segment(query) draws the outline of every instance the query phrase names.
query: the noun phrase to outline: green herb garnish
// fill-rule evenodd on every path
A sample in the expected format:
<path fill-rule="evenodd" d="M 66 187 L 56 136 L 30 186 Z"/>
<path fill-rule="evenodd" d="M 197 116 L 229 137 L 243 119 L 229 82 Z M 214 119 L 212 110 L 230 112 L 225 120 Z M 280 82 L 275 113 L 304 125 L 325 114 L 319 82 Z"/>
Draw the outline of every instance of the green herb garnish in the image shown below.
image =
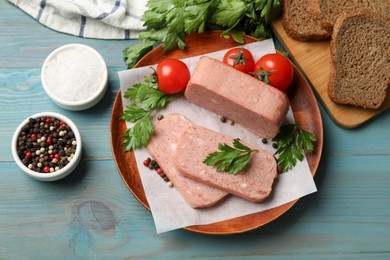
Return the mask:
<path fill-rule="evenodd" d="M 134 44 L 128 47 L 124 52 L 124 57 L 130 69 L 137 60 L 145 54 L 144 51 L 151 47 L 157 42 L 163 42 L 163 50 L 166 52 L 176 48 L 184 49 L 186 47 L 185 36 L 192 33 L 202 33 L 206 30 L 223 30 L 221 37 L 230 38 L 239 43 L 244 43 L 244 33 L 256 38 L 265 39 L 271 37 L 270 23 L 281 14 L 281 5 L 280 0 L 190 0 L 186 1 L 170 0 L 149 0 L 147 3 L 147 8 L 142 17 L 147 30 L 141 33 L 139 38 L 145 41 L 146 46 Z"/>
<path fill-rule="evenodd" d="M 126 64 L 129 69 L 134 67 L 137 62 L 145 55 L 150 51 L 152 50 L 155 43 L 154 41 L 145 41 L 143 42 L 131 45 L 125 49 L 123 51 L 123 58 Z"/>
<path fill-rule="evenodd" d="M 140 83 L 134 84 L 132 88 L 127 89 L 124 94 L 125 99 L 126 98 L 133 102 L 126 107 L 120 119 L 135 123 L 132 127 L 127 129 L 123 136 L 124 151 L 128 151 L 141 147 L 146 147 L 150 138 L 153 134 L 155 130 L 150 118 L 153 116 L 153 112 L 166 106 L 171 99 L 175 98 L 175 96 L 166 94 L 158 90 L 156 78 L 154 74 L 153 75 L 144 76 L 144 83 Z"/>
<path fill-rule="evenodd" d="M 255 149 L 251 149 L 243 144 L 237 139 L 234 139 L 233 144 L 233 148 L 225 143 L 218 143 L 218 149 L 219 151 L 211 153 L 204 159 L 203 163 L 209 166 L 217 166 L 216 171 L 219 172 L 226 172 L 232 174 L 237 174 L 244 170 L 250 160 L 251 153 L 259 151 Z"/>
<path fill-rule="evenodd" d="M 298 124 L 289 124 L 287 125 L 282 125 L 279 133 L 275 136 L 274 141 L 276 142 L 277 148 L 275 154 L 278 158 L 277 157 L 278 166 L 282 167 L 282 172 L 285 172 L 292 168 L 297 164 L 297 160 L 302 161 L 304 157 L 304 152 L 312 153 L 314 150 L 314 144 L 312 143 L 316 141 L 316 136 L 312 133 L 305 130 Z"/>

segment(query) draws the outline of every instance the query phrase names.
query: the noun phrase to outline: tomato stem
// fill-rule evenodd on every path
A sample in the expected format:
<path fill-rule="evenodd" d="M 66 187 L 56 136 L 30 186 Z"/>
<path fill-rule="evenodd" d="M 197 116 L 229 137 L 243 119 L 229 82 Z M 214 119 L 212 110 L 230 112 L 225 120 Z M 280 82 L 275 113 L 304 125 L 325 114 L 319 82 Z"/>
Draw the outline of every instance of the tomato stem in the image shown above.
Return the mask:
<path fill-rule="evenodd" d="M 228 57 L 235 60 L 233 66 L 234 67 L 239 64 L 241 63 L 242 64 L 245 66 L 246 66 L 246 63 L 245 62 L 248 58 L 243 55 L 243 48 L 240 48 L 237 54 L 238 55 L 231 55 Z"/>
<path fill-rule="evenodd" d="M 256 78 L 266 83 L 266 84 L 270 84 L 269 81 L 268 77 L 274 72 L 276 71 L 274 70 L 270 70 L 268 71 L 262 68 L 262 67 L 258 67 L 261 69 L 258 71 L 251 72 L 252 75 L 256 75 Z"/>

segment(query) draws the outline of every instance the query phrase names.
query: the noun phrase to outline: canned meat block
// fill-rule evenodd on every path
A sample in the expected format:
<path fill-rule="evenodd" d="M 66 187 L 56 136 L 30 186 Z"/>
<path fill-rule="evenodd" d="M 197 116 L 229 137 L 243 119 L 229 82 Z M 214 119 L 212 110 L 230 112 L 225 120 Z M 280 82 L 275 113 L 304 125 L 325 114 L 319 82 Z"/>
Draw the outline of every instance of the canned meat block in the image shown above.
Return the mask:
<path fill-rule="evenodd" d="M 215 59 L 204 56 L 200 58 L 199 62 L 194 70 L 185 92 L 185 97 L 191 102 L 212 112 L 229 119 L 239 124 L 259 136 L 259 137 L 272 138 L 278 133 L 281 125 L 286 116 L 289 106 L 288 96 L 283 92 L 247 74 L 241 72 Z"/>

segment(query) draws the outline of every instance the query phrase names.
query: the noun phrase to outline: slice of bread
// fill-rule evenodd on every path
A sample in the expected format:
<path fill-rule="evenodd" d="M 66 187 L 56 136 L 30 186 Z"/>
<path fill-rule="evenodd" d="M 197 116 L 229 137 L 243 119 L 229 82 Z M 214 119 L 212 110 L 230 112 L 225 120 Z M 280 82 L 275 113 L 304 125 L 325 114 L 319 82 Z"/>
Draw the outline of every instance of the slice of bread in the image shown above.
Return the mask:
<path fill-rule="evenodd" d="M 323 29 L 319 20 L 314 19 L 314 16 L 309 12 L 308 7 L 308 3 L 313 0 L 283 0 L 283 6 L 282 23 L 286 32 L 290 37 L 299 41 L 306 41 L 325 40 L 331 38 L 331 34 L 327 30 Z"/>
<path fill-rule="evenodd" d="M 320 21 L 321 27 L 328 31 L 332 32 L 334 24 L 337 18 L 343 13 L 362 9 L 369 10 L 373 12 L 378 13 L 389 18 L 390 18 L 390 1 L 386 0 L 369 0 L 371 1 L 363 0 L 347 0 L 343 1 L 335 0 L 309 0 L 308 10 L 314 16 L 316 20 Z"/>
<path fill-rule="evenodd" d="M 330 99 L 337 103 L 354 105 L 359 107 L 375 109 L 379 108 L 385 99 L 386 95 L 386 91 L 390 84 L 390 21 L 382 16 L 372 12 L 361 10 L 342 14 L 336 21 L 330 46 L 330 53 L 331 59 L 328 92 Z"/>

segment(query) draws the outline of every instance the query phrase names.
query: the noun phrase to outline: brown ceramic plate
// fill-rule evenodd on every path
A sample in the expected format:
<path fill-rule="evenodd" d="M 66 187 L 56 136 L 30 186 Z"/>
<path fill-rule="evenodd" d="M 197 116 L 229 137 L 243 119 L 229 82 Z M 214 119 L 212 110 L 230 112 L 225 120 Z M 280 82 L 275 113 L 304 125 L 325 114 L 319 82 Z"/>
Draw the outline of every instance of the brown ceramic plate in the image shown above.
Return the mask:
<path fill-rule="evenodd" d="M 318 140 L 315 145 L 315 153 L 306 155 L 313 177 L 317 170 L 321 157 L 323 142 L 323 129 L 321 116 L 317 102 L 313 93 L 310 87 L 299 70 L 295 69 L 295 76 L 293 85 L 289 89 L 288 94 L 296 121 L 305 129 L 316 134 Z M 112 113 L 110 129 L 112 150 L 114 159 L 120 175 L 128 188 L 139 202 L 150 211 L 150 208 L 144 192 L 133 152 L 123 152 L 122 135 L 126 130 L 126 126 L 125 122 L 119 119 L 123 112 L 121 97 L 121 92 L 119 91 L 115 100 Z M 186 39 L 187 47 L 185 51 L 181 50 L 175 50 L 168 53 L 163 53 L 162 46 L 156 47 L 137 63 L 136 67 L 140 67 L 155 64 L 169 57 L 177 58 L 181 59 L 216 51 L 239 45 L 232 40 L 221 38 L 219 31 L 210 31 L 205 33 L 189 35 Z M 227 220 L 211 224 L 191 226 L 183 228 L 190 231 L 207 234 L 229 234 L 240 233 L 254 229 L 268 223 L 277 218 L 284 213 L 298 201 L 295 200 L 275 208 L 260 212 Z M 245 36 L 246 43 L 257 41 L 257 39 Z"/>

